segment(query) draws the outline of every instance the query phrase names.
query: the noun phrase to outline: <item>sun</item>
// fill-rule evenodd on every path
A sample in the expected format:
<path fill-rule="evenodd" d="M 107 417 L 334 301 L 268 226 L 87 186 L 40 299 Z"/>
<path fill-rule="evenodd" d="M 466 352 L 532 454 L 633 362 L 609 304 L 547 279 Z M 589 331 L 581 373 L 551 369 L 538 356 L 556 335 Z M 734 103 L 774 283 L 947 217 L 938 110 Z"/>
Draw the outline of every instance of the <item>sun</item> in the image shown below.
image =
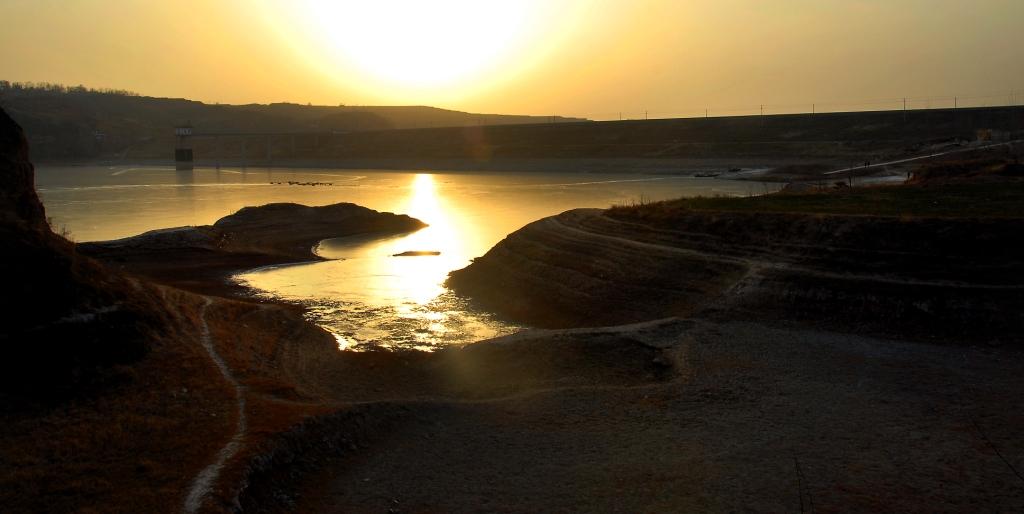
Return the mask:
<path fill-rule="evenodd" d="M 441 87 L 498 72 L 519 48 L 529 44 L 529 35 L 542 9 L 541 1 L 529 0 L 506 1 L 458 0 L 390 0 L 356 1 L 300 0 L 299 5 L 304 9 L 308 27 L 334 63 L 344 69 L 357 69 L 367 76 L 382 83 L 407 87 Z"/>

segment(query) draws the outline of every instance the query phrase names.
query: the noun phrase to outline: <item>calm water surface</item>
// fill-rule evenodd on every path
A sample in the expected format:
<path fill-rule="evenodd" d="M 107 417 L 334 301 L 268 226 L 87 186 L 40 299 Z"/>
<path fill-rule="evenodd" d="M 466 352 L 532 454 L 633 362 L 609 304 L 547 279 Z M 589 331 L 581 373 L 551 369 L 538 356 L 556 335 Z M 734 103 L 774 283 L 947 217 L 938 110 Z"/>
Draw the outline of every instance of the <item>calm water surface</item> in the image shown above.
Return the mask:
<path fill-rule="evenodd" d="M 431 349 L 441 345 L 466 343 L 511 332 L 518 327 L 469 306 L 467 301 L 442 286 L 448 272 L 464 267 L 511 232 L 532 221 L 576 207 L 602 207 L 644 199 L 659 200 L 683 196 L 751 193 L 750 183 L 706 178 L 648 175 L 568 173 L 455 172 L 414 172 L 320 169 L 201 169 L 182 173 L 166 167 L 87 167 L 39 167 L 36 182 L 48 213 L 57 226 L 66 226 L 75 241 L 111 240 L 165 227 L 208 224 L 243 207 L 285 201 L 312 205 L 351 202 L 378 210 L 408 214 L 429 223 L 429 227 L 411 234 L 385 238 L 346 238 L 323 241 L 318 249 L 320 255 L 334 260 L 253 270 L 234 277 L 259 295 L 302 303 L 308 307 L 308 317 L 334 334 L 342 347 L 362 348 L 373 346 Z M 437 256 L 393 257 L 405 251 L 439 251 Z M 287 181 L 329 183 L 321 186 L 287 185 Z"/>

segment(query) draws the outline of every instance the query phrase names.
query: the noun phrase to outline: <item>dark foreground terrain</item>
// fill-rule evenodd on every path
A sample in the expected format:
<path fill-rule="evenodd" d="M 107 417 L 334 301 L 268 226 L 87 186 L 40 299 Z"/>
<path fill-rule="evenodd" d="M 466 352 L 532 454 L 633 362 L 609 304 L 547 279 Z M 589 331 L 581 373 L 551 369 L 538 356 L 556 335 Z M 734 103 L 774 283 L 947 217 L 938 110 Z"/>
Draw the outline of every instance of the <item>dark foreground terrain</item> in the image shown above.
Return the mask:
<path fill-rule="evenodd" d="M 486 374 L 457 397 L 421 399 L 398 399 L 366 406 L 368 419 L 380 422 L 388 412 L 387 429 L 312 475 L 289 499 L 299 512 L 603 512 L 949 512 L 1016 511 L 1024 507 L 1024 483 L 1015 472 L 1024 462 L 1024 446 L 1019 437 L 1022 382 L 1018 355 L 990 349 L 937 347 L 807 330 L 788 330 L 744 322 L 709 323 L 668 320 L 658 323 L 607 330 L 526 333 L 510 340 L 479 343 L 462 351 L 463 366 L 480 366 Z M 438 364 L 435 369 L 458 378 L 457 371 Z"/>
<path fill-rule="evenodd" d="M 889 217 L 851 215 L 827 206 L 860 202 L 867 214 L 878 196 L 794 198 L 794 208 L 761 215 L 708 200 L 565 213 L 524 227 L 451 279 L 454 285 L 509 316 L 567 328 L 531 331 L 440 352 L 339 352 L 333 338 L 290 308 L 205 296 L 171 286 L 175 277 L 120 265 L 111 253 L 96 261 L 50 231 L 32 185 L 32 169 L 20 129 L 0 111 L 0 230 L 13 271 L 3 300 L 0 453 L 0 502 L 7 512 L 844 512 L 1015 512 L 1024 510 L 1021 371 L 1019 211 L 992 214 L 920 211 Z M 948 190 L 934 189 L 933 203 L 950 195 Z M 642 323 L 601 328 L 571 328 L 631 322 Z M 776 196 L 747 202 L 786 203 Z"/>

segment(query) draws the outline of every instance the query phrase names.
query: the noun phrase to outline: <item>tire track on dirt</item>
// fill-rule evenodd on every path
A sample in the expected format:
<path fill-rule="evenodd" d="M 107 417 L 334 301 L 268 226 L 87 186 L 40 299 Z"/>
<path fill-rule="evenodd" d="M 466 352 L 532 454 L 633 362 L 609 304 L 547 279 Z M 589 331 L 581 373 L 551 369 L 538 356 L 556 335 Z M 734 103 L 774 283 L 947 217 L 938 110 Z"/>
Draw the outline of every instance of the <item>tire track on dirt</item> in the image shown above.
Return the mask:
<path fill-rule="evenodd" d="M 719 255 L 692 249 L 642 241 L 614 235 L 598 233 L 584 228 L 567 224 L 565 220 L 554 216 L 542 220 L 550 229 L 591 239 L 598 239 L 642 249 L 682 255 L 699 258 L 715 262 L 723 262 L 743 265 L 756 271 L 767 270 L 776 270 L 802 273 L 807 275 L 842 280 L 859 280 L 898 285 L 944 287 L 964 289 L 993 290 L 1024 290 L 1024 286 L 1012 284 L 1008 285 L 994 284 L 979 284 L 956 282 L 944 280 L 927 280 L 871 274 L 853 273 L 838 273 L 812 269 L 790 263 L 774 262 L 765 260 Z M 823 251 L 829 247 L 822 247 Z"/>

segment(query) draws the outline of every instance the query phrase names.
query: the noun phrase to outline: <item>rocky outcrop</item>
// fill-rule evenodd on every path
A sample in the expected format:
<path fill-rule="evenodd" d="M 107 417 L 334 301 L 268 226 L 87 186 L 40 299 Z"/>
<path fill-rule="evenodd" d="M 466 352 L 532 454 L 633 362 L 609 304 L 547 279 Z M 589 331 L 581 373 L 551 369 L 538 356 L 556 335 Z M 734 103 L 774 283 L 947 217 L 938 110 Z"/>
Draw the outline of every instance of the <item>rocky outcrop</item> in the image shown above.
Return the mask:
<path fill-rule="evenodd" d="M 0 220 L 6 228 L 11 225 L 40 230 L 44 229 L 46 224 L 44 209 L 37 196 L 34 187 L 34 168 L 29 160 L 27 140 L 21 128 L 0 108 L 0 172 Z"/>
<path fill-rule="evenodd" d="M 452 273 L 448 283 L 489 307 L 518 320 L 554 327 L 608 325 L 671 316 L 698 316 L 793 321 L 848 331 L 962 341 L 1020 340 L 1024 321 L 1017 313 L 1024 304 L 1024 258 L 1012 242 L 1024 227 L 1022 219 L 910 219 L 851 216 L 688 211 L 670 219 L 649 219 L 590 209 L 576 210 L 535 222 L 512 234 L 468 267 Z"/>
<path fill-rule="evenodd" d="M 60 398 L 88 390 L 90 385 L 106 380 L 110 366 L 136 361 L 148 351 L 147 333 L 162 322 L 157 299 L 147 291 L 109 273 L 92 260 L 80 256 L 72 243 L 52 233 L 47 224 L 44 209 L 34 190 L 33 170 L 25 137 L 18 125 L 0 110 L 0 239 L 4 241 L 5 289 L 0 305 L 5 320 L 0 327 L 0 347 L 5 353 L 0 370 L 0 402 L 19 402 L 25 399 Z"/>
<path fill-rule="evenodd" d="M 220 219 L 212 227 L 216 237 L 220 238 L 224 249 L 235 252 L 265 253 L 301 258 L 313 258 L 311 248 L 323 239 L 366 234 L 376 234 L 383 235 L 413 231 L 425 227 L 425 223 L 409 216 L 377 211 L 351 203 L 341 203 L 317 207 L 313 207 L 290 203 L 277 203 L 254 207 L 246 207 L 231 215 Z"/>
<path fill-rule="evenodd" d="M 277 203 L 254 207 L 246 207 L 207 226 L 170 228 L 154 230 L 136 236 L 115 240 L 80 244 L 81 251 L 110 257 L 135 252 L 193 249 L 240 254 L 260 254 L 290 258 L 295 260 L 314 259 L 313 247 L 323 239 L 366 234 L 390 234 L 418 230 L 427 224 L 406 215 L 383 213 L 350 203 L 313 207 L 290 203 Z"/>

